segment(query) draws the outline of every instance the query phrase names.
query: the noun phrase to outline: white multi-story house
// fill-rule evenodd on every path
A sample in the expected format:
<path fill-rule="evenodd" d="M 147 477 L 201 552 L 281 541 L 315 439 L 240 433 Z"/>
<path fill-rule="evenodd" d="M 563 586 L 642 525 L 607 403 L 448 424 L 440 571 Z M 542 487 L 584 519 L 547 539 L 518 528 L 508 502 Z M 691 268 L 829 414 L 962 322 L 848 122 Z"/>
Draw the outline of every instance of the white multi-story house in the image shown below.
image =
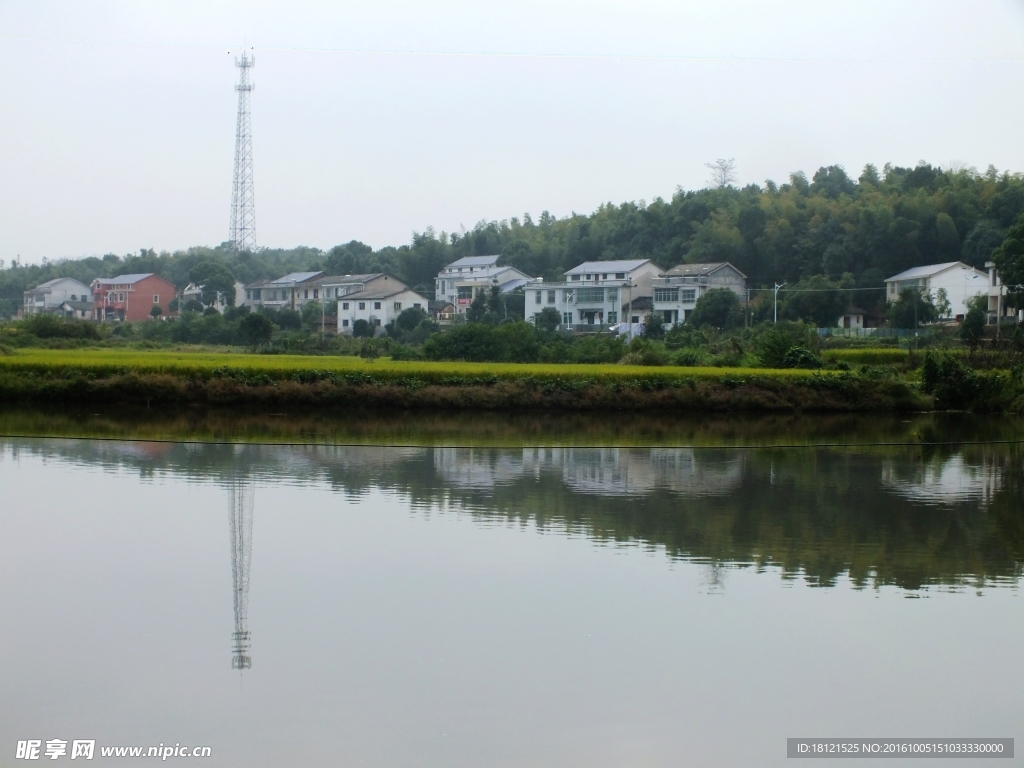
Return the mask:
<path fill-rule="evenodd" d="M 951 315 L 960 320 L 966 315 L 968 300 L 977 295 L 990 295 L 990 280 L 999 281 L 992 275 L 957 261 L 916 267 L 900 273 L 885 280 L 887 301 L 892 302 L 896 301 L 902 291 L 908 288 L 916 288 L 925 296 L 930 295 L 934 300 L 937 296 L 939 289 L 944 289 L 951 306 Z"/>
<path fill-rule="evenodd" d="M 246 286 L 244 304 L 253 308 L 265 308 L 278 310 L 286 308 L 299 311 L 306 302 L 315 299 L 319 299 L 320 293 L 318 281 L 326 275 L 321 271 L 316 272 L 301 272 L 291 273 L 275 280 L 260 280 Z"/>
<path fill-rule="evenodd" d="M 399 286 L 406 287 L 405 283 L 383 273 L 372 273 L 329 276 L 321 272 L 291 273 L 275 280 L 261 280 L 246 286 L 243 303 L 254 308 L 266 307 L 272 309 L 290 308 L 299 311 L 310 301 L 328 302 L 355 292 L 369 289 Z"/>
<path fill-rule="evenodd" d="M 319 287 L 319 296 L 326 301 L 334 301 L 344 296 L 368 289 L 381 288 L 407 287 L 405 283 L 389 275 L 382 273 L 366 273 L 323 277 L 312 286 L 314 291 Z"/>
<path fill-rule="evenodd" d="M 74 307 L 74 316 L 89 317 L 91 312 L 80 316 L 77 309 L 79 304 L 85 309 L 90 310 L 93 301 L 90 287 L 73 278 L 64 277 L 50 280 L 24 292 L 22 314 L 27 315 L 41 313 L 54 313 L 69 314 L 60 308 L 64 305 Z"/>
<path fill-rule="evenodd" d="M 465 257 L 446 266 L 438 275 L 435 282 L 435 298 L 437 302 L 446 302 L 454 305 L 456 314 L 464 314 L 476 296 L 489 293 L 494 284 L 505 294 L 532 281 L 530 277 L 515 267 L 497 265 L 498 255 L 482 256 Z"/>
<path fill-rule="evenodd" d="M 989 322 L 994 323 L 999 322 L 998 318 L 1015 317 L 1019 319 L 1024 319 L 1024 312 L 1011 307 L 1007 307 L 1006 299 L 1007 295 L 1007 287 L 1002 282 L 997 271 L 996 264 L 990 261 L 985 264 L 988 274 L 988 290 L 989 302 L 988 306 Z"/>
<path fill-rule="evenodd" d="M 746 286 L 746 276 L 728 262 L 681 264 L 669 270 L 653 280 L 653 307 L 655 312 L 661 314 L 665 323 L 674 325 L 685 322 L 692 312 L 698 299 L 709 290 L 719 288 L 727 288 L 734 291 L 742 300 L 745 296 Z"/>
<path fill-rule="evenodd" d="M 356 320 L 366 320 L 376 333 L 408 308 L 416 308 L 428 312 L 428 300 L 394 278 L 389 278 L 383 281 L 377 281 L 375 285 L 359 291 L 341 296 L 338 300 L 337 321 L 339 334 L 352 334 Z"/>
<path fill-rule="evenodd" d="M 562 319 L 562 328 L 568 330 L 594 329 L 594 326 L 610 326 L 622 323 L 640 323 L 643 314 L 636 309 L 635 303 L 642 298 L 650 299 L 652 295 L 652 281 L 660 274 L 660 268 L 648 259 L 586 262 L 565 272 L 565 281 L 547 284 L 541 280 L 534 280 L 526 286 L 525 320 L 534 323 L 534 317 L 547 307 L 555 309 Z"/>

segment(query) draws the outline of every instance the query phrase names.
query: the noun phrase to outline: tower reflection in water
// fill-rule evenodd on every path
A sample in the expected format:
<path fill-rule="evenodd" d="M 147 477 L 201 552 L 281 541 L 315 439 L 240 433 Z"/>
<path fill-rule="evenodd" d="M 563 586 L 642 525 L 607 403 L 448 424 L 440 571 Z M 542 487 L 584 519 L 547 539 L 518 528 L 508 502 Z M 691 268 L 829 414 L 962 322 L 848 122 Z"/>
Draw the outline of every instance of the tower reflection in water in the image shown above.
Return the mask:
<path fill-rule="evenodd" d="M 230 494 L 230 528 L 233 589 L 234 626 L 232 658 L 232 669 L 251 669 L 252 659 L 250 654 L 251 640 L 247 617 L 253 519 L 254 488 L 252 483 L 237 478 L 231 485 Z"/>

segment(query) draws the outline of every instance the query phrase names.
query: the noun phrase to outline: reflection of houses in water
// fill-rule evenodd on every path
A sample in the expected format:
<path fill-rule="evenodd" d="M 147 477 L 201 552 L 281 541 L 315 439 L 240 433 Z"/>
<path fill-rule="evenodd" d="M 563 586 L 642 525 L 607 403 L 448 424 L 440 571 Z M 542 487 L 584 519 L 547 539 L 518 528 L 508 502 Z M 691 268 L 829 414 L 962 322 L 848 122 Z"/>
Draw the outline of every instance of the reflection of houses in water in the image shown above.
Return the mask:
<path fill-rule="evenodd" d="M 928 461 L 921 463 L 887 460 L 882 465 L 882 485 L 900 495 L 913 501 L 949 503 L 975 501 L 987 504 L 1000 486 L 1001 469 L 992 456 L 985 456 L 980 463 L 969 463 L 961 453 L 945 459 Z"/>
<path fill-rule="evenodd" d="M 728 493 L 741 482 L 744 457 L 741 453 L 725 456 L 708 453 L 701 455 L 691 449 L 667 448 L 644 449 L 634 448 L 588 448 L 534 447 L 517 452 L 466 448 L 439 448 L 434 451 L 434 465 L 439 475 L 453 487 L 485 489 L 550 472 L 560 473 L 566 486 L 575 492 L 608 496 L 616 496 L 665 490 L 686 495 L 716 495 Z"/>
<path fill-rule="evenodd" d="M 439 476 L 453 487 L 463 489 L 487 489 L 496 485 L 514 482 L 535 474 L 524 460 L 528 452 L 497 451 L 485 448 L 434 448 L 434 467 Z"/>
<path fill-rule="evenodd" d="M 662 448 L 646 449 L 624 448 L 573 448 L 566 451 L 567 455 L 562 467 L 564 481 L 568 487 L 578 492 L 605 495 L 624 495 L 665 490 L 685 495 L 719 495 L 728 493 L 741 483 L 744 458 L 743 454 L 722 455 L 683 448 Z"/>

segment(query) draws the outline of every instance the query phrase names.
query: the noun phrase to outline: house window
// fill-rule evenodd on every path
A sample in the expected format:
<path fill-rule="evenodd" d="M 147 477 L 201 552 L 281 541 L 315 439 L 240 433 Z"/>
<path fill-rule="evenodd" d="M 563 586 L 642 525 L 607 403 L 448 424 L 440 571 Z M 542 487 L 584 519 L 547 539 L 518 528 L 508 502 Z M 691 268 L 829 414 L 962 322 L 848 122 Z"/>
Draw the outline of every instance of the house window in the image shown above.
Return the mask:
<path fill-rule="evenodd" d="M 380 310 L 381 308 L 381 302 L 374 302 L 374 309 L 376 310 Z"/>
<path fill-rule="evenodd" d="M 608 279 L 608 275 L 607 273 L 603 273 L 601 277 L 602 280 L 606 280 Z"/>
<path fill-rule="evenodd" d="M 458 286 L 458 299 L 472 299 L 473 295 L 473 291 L 472 286 Z"/>
<path fill-rule="evenodd" d="M 394 311 L 398 312 L 402 310 L 402 306 L 401 302 L 394 302 Z"/>
<path fill-rule="evenodd" d="M 602 303 L 604 300 L 604 296 L 605 292 L 603 288 L 582 288 L 577 290 L 577 303 Z"/>
<path fill-rule="evenodd" d="M 365 302 L 359 302 L 358 304 L 358 308 L 361 310 L 365 310 L 366 305 Z"/>
<path fill-rule="evenodd" d="M 319 297 L 318 294 L 318 289 L 314 289 L 313 292 L 313 298 L 316 299 Z"/>
<path fill-rule="evenodd" d="M 374 325 L 378 327 L 382 326 L 381 325 L 381 320 L 375 318 L 374 321 Z"/>
<path fill-rule="evenodd" d="M 349 320 L 347 319 L 343 319 L 342 322 L 342 326 L 344 327 L 348 327 L 349 323 Z"/>
<path fill-rule="evenodd" d="M 540 305 L 542 302 L 542 292 L 540 291 L 536 291 L 535 294 L 535 304 Z"/>
<path fill-rule="evenodd" d="M 606 293 L 607 301 L 612 302 L 617 301 L 618 297 L 618 293 L 617 289 L 607 289 Z"/>
<path fill-rule="evenodd" d="M 610 324 L 618 324 L 618 315 L 616 311 L 609 311 L 607 321 Z"/>
<path fill-rule="evenodd" d="M 572 275 L 571 277 L 572 281 L 579 281 L 580 279 L 580 275 L 576 274 L 578 275 Z"/>
<path fill-rule="evenodd" d="M 250 300 L 252 297 L 252 291 L 248 290 L 246 292 L 246 300 Z"/>
<path fill-rule="evenodd" d="M 416 309 L 421 309 L 421 303 L 414 303 L 413 306 Z"/>
<path fill-rule="evenodd" d="M 563 312 L 562 319 L 563 324 L 567 326 L 571 324 L 572 320 L 572 316 L 571 312 Z"/>
<path fill-rule="evenodd" d="M 253 291 L 253 299 L 257 300 L 261 299 L 261 291 L 260 289 L 256 289 L 254 290 Z"/>
<path fill-rule="evenodd" d="M 696 289 L 681 289 L 680 293 L 681 301 L 684 302 L 696 302 Z"/>
<path fill-rule="evenodd" d="M 615 278 L 618 279 L 625 279 L 625 273 L 621 272 L 619 273 L 615 273 Z"/>
<path fill-rule="evenodd" d="M 556 301 L 556 290 L 547 290 L 547 304 L 554 304 Z"/>
<path fill-rule="evenodd" d="M 159 304 L 160 300 L 159 295 L 154 295 L 153 298 L 153 303 L 155 304 Z"/>
<path fill-rule="evenodd" d="M 343 304 L 342 302 L 342 309 L 344 310 L 348 310 L 349 308 L 349 304 L 348 302 L 344 302 Z"/>
<path fill-rule="evenodd" d="M 672 288 L 654 288 L 654 302 L 676 302 L 679 296 L 678 289 Z"/>
<path fill-rule="evenodd" d="M 125 298 L 124 300 L 125 294 L 123 293 L 119 293 L 118 296 L 118 302 L 124 302 Z"/>
<path fill-rule="evenodd" d="M 302 298 L 308 299 L 309 297 L 309 292 L 307 288 L 304 292 L 304 297 Z"/>
<path fill-rule="evenodd" d="M 587 274 L 586 276 L 585 274 L 585 280 L 591 280 L 595 277 L 591 274 Z"/>

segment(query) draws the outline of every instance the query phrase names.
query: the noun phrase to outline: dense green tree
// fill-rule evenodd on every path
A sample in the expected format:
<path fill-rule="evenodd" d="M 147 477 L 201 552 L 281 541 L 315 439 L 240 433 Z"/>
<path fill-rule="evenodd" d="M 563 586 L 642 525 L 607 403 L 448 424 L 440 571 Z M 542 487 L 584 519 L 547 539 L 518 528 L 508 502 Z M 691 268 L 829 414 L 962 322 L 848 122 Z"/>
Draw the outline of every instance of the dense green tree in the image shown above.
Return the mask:
<path fill-rule="evenodd" d="M 532 362 L 538 359 L 540 348 L 534 327 L 520 320 L 495 326 L 470 322 L 433 335 L 423 345 L 423 352 L 427 359 L 506 362 Z"/>
<path fill-rule="evenodd" d="M 469 323 L 483 323 L 487 312 L 487 303 L 483 293 L 478 293 L 473 299 L 466 312 L 466 318 Z"/>
<path fill-rule="evenodd" d="M 271 342 L 274 326 L 270 319 L 262 313 L 250 313 L 242 317 L 238 322 L 238 329 L 241 342 L 254 349 L 259 346 Z"/>
<path fill-rule="evenodd" d="M 936 307 L 931 296 L 923 294 L 920 290 L 913 288 L 907 288 L 901 291 L 897 300 L 889 304 L 886 315 L 889 326 L 893 328 L 906 329 L 914 329 L 925 323 L 931 322 L 938 316 Z"/>
<path fill-rule="evenodd" d="M 369 338 L 373 336 L 375 332 L 374 327 L 367 321 L 363 319 L 356 319 L 353 324 L 353 329 L 352 333 L 355 338 Z"/>
<path fill-rule="evenodd" d="M 562 319 L 558 311 L 551 307 L 545 307 L 538 313 L 534 317 L 535 326 L 540 330 L 548 332 L 555 332 L 561 324 Z"/>
<path fill-rule="evenodd" d="M 808 321 L 819 327 L 834 327 L 839 319 L 849 306 L 853 295 L 850 290 L 855 286 L 855 280 L 852 274 L 846 273 L 836 282 L 822 275 L 816 275 L 799 281 L 782 294 L 784 298 L 780 315 L 787 319 Z"/>
<path fill-rule="evenodd" d="M 1007 304 L 1012 307 L 1019 308 L 1024 308 L 1024 214 L 1021 214 L 1008 232 L 1004 241 L 995 251 L 992 256 L 997 266 L 1002 283 L 1006 286 L 1008 291 Z"/>
<path fill-rule="evenodd" d="M 663 339 L 665 333 L 664 328 L 664 318 L 660 313 L 651 311 L 646 317 L 643 326 L 643 338 L 653 340 Z"/>
<path fill-rule="evenodd" d="M 987 296 L 979 295 L 968 300 L 968 310 L 961 325 L 960 331 L 961 339 L 970 346 L 972 350 L 976 347 L 983 337 L 986 322 Z"/>
<path fill-rule="evenodd" d="M 302 326 L 302 315 L 297 311 L 285 308 L 272 313 L 270 316 L 278 327 L 283 331 L 294 330 L 299 330 Z"/>
<path fill-rule="evenodd" d="M 694 310 L 687 322 L 695 327 L 708 326 L 723 329 L 729 325 L 731 320 L 738 317 L 742 321 L 738 296 L 730 289 L 721 288 L 709 290 L 697 300 Z"/>
<path fill-rule="evenodd" d="M 405 331 L 410 331 L 416 328 L 425 320 L 430 318 L 422 308 L 410 307 L 403 310 L 395 320 L 396 327 L 400 330 Z"/>
<path fill-rule="evenodd" d="M 205 305 L 215 305 L 219 294 L 224 296 L 226 303 L 230 306 L 234 306 L 235 296 L 235 278 L 231 271 L 224 262 L 207 259 L 195 265 L 189 272 L 189 280 L 197 286 L 202 285 L 202 300 Z"/>

